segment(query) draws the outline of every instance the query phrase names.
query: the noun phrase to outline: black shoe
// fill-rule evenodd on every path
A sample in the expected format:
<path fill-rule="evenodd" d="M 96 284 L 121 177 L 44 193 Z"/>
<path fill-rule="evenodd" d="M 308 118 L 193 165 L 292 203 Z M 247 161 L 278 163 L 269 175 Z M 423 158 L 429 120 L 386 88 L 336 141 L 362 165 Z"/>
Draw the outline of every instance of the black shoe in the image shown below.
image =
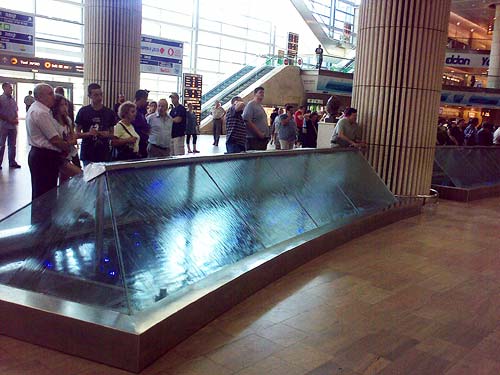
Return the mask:
<path fill-rule="evenodd" d="M 22 167 L 18 164 L 16 163 L 11 165 L 8 167 L 12 169 L 18 169 Z"/>

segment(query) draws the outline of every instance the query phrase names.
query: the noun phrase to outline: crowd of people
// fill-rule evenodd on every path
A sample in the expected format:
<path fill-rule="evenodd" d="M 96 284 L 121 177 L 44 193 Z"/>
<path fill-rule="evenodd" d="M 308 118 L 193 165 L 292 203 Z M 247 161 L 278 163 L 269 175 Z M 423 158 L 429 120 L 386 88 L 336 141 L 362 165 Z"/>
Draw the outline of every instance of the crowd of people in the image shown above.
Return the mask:
<path fill-rule="evenodd" d="M 58 181 L 63 181 L 83 172 L 81 168 L 93 162 L 104 162 L 168 156 L 185 154 L 185 144 L 189 152 L 198 153 L 196 143 L 199 130 L 191 104 L 186 109 L 179 101 L 179 96 L 176 92 L 170 95 L 171 104 L 165 99 L 148 102 L 148 90 L 137 90 L 133 101 L 126 101 L 125 96 L 120 94 L 113 110 L 104 106 L 102 89 L 98 83 L 91 83 L 86 90 L 91 104 L 82 107 L 75 116 L 73 112 L 73 104 L 66 98 L 62 87 L 53 88 L 47 84 L 36 85 L 33 91 L 33 101 L 25 100 L 27 109 L 26 122 L 28 141 L 31 147 L 28 159 L 32 183 L 32 198 L 34 199 L 57 186 Z M 17 133 L 17 106 L 11 96 L 12 86 L 6 82 L 3 86 L 5 97 L 0 99 L 0 120 L 11 125 L 14 131 L 5 131 L 9 144 L 9 160 L 11 168 L 21 167 L 15 162 L 15 137 Z M 1 100 L 6 100 L 9 106 L 2 104 Z M 81 139 L 79 155 L 77 145 Z"/>
<path fill-rule="evenodd" d="M 438 123 L 436 145 L 467 146 L 493 146 L 500 145 L 500 126 L 495 126 L 491 123 L 487 121 L 480 123 L 478 118 L 472 118 L 467 122 L 461 118 L 454 120 L 447 120 L 441 119 Z"/>
<path fill-rule="evenodd" d="M 36 198 L 55 187 L 60 182 L 82 173 L 82 168 L 91 163 L 184 155 L 187 147 L 188 153 L 198 153 L 197 138 L 200 132 L 192 105 L 182 106 L 178 93 L 171 93 L 169 100 L 148 101 L 149 91 L 137 90 L 133 101 L 127 101 L 124 95 L 120 94 L 112 110 L 103 104 L 103 92 L 99 84 L 93 83 L 86 88 L 90 104 L 81 107 L 75 117 L 73 104 L 65 95 L 64 88 L 39 83 L 25 99 L 27 137 L 31 147 L 28 157 L 32 186 L 32 199 Z M 318 124 L 323 114 L 311 111 L 302 106 L 287 105 L 282 108 L 276 107 L 269 118 L 263 106 L 265 91 L 263 87 L 256 87 L 251 100 L 245 103 L 240 96 L 234 97 L 227 111 L 217 101 L 212 111 L 214 131 L 214 146 L 218 146 L 224 123 L 226 127 L 226 153 L 236 153 L 254 150 L 265 150 L 273 145 L 277 150 L 290 150 L 297 147 L 317 148 Z M 0 98 L 0 120 L 2 140 L 0 151 L 0 161 L 3 156 L 6 140 L 9 148 L 8 156 L 10 168 L 20 168 L 15 159 L 15 149 L 18 121 L 16 100 L 12 97 L 12 85 L 5 82 L 2 86 L 4 93 Z M 336 127 L 332 139 L 332 147 L 360 146 L 361 134 L 356 121 L 356 110 L 348 107 Z"/>
<path fill-rule="evenodd" d="M 275 107 L 269 119 L 262 104 L 264 99 L 265 91 L 263 87 L 257 87 L 254 91 L 252 100 L 246 103 L 238 96 L 231 99 L 231 106 L 225 114 L 225 121 L 227 130 L 226 141 L 226 147 L 227 153 L 233 153 L 254 150 L 266 150 L 269 145 L 274 145 L 276 150 L 288 150 L 298 147 L 309 147 L 314 148 L 317 146 L 318 124 L 321 116 L 316 112 L 306 111 L 302 105 L 296 111 L 292 105 L 287 105 L 283 108 Z M 217 131 L 217 126 L 214 122 L 214 138 Z M 214 145 L 218 145 L 218 139 L 214 139 Z"/>

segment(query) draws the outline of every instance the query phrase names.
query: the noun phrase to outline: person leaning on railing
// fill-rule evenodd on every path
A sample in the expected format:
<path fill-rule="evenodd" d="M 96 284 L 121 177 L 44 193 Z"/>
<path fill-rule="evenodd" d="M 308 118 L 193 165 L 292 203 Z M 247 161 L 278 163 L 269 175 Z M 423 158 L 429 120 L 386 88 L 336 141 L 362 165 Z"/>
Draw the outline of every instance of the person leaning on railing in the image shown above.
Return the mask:
<path fill-rule="evenodd" d="M 332 147 L 365 147 L 366 145 L 361 138 L 362 135 L 360 126 L 356 123 L 357 115 L 357 110 L 354 108 L 347 108 L 344 112 L 344 116 L 337 123 L 334 130 L 331 141 Z"/>

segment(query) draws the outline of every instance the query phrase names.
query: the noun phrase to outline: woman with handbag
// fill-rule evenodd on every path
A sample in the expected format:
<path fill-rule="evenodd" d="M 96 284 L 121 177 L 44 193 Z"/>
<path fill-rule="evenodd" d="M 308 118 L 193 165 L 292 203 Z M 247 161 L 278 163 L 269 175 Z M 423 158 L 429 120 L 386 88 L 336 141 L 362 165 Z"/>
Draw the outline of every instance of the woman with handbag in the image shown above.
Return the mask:
<path fill-rule="evenodd" d="M 134 129 L 132 122 L 136 116 L 136 105 L 129 101 L 127 101 L 120 105 L 118 112 L 118 116 L 120 117 L 120 121 L 116 125 L 114 129 L 114 137 L 110 144 L 113 146 L 113 160 L 130 160 L 139 158 L 138 151 L 139 153 L 139 142 L 140 138 Z"/>

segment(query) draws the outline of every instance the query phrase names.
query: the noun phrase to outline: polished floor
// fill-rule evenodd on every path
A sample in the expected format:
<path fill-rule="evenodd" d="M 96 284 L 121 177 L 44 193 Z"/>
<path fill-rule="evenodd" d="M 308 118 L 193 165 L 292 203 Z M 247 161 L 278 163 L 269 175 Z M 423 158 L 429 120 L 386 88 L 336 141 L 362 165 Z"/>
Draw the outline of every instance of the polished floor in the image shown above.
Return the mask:
<path fill-rule="evenodd" d="M 257 293 L 216 320 L 178 346 L 142 372 L 142 374 L 184 374 L 189 375 L 260 374 L 344 374 L 462 375 L 500 374 L 500 254 L 498 250 L 500 209 L 500 197 L 466 204 L 441 201 L 437 207 L 427 208 L 421 216 L 402 221 L 357 239 L 305 265 Z M 0 336 L 0 374 L 10 374 L 126 374 L 126 372 L 5 337 Z"/>

